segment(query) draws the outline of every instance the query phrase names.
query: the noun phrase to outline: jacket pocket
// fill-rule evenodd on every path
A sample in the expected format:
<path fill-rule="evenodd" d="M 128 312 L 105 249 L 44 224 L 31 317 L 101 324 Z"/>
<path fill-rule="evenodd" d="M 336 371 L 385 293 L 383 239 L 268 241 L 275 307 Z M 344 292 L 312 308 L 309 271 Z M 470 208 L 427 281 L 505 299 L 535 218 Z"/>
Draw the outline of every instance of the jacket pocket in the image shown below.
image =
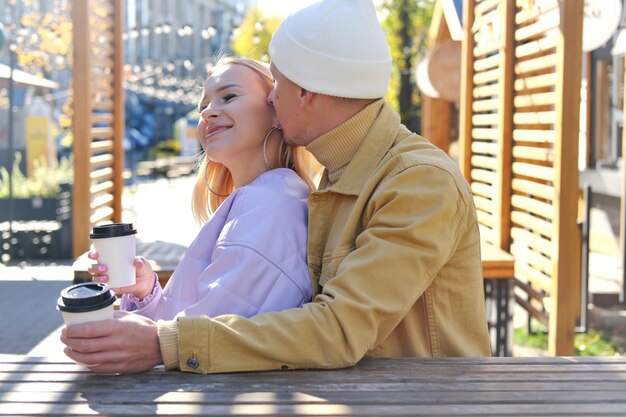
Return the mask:
<path fill-rule="evenodd" d="M 329 254 L 325 254 L 322 259 L 321 271 L 320 272 L 319 284 L 322 288 L 328 281 L 336 276 L 339 267 L 347 255 L 355 249 L 352 245 L 342 245 L 332 250 Z"/>

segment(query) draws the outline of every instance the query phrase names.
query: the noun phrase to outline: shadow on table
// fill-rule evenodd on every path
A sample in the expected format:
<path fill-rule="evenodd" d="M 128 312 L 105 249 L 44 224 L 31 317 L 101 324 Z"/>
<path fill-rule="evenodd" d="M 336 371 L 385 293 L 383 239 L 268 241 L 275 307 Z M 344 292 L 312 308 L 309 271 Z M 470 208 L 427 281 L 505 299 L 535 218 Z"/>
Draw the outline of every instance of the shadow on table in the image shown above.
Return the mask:
<path fill-rule="evenodd" d="M 128 384 L 128 376 L 124 377 L 123 384 L 117 376 L 94 375 L 88 383 L 84 381 L 78 384 L 75 387 L 79 394 L 87 403 L 88 407 L 99 415 L 138 415 L 153 416 L 157 415 L 160 407 L 156 400 L 168 392 L 167 391 L 150 389 L 146 392 L 146 387 L 139 377 L 133 384 Z M 111 387 L 105 391 L 96 387 L 92 387 L 91 384 Z"/>
<path fill-rule="evenodd" d="M 326 398 L 327 394 L 318 392 L 311 394 L 297 388 L 284 386 L 280 383 L 272 382 L 273 378 L 266 374 L 252 374 L 255 382 L 247 386 L 236 384 L 241 389 L 233 390 L 232 382 L 224 383 L 219 375 L 203 375 L 189 374 L 182 377 L 176 376 L 175 373 L 126 375 L 122 376 L 94 376 L 88 384 L 95 383 L 112 388 L 105 391 L 86 385 L 84 381 L 76 388 L 91 410 L 101 414 L 140 415 L 282 415 L 301 415 L 306 408 L 309 413 L 313 411 L 326 415 L 336 415 L 349 414 L 350 406 L 342 404 L 340 399 L 336 398 L 330 400 Z M 231 375 L 224 378 L 230 381 L 239 379 L 243 382 L 249 380 L 246 376 Z M 186 378 L 192 379 L 196 382 L 185 383 Z M 267 376 L 271 381 L 264 381 Z M 200 384 L 197 379 L 204 379 Z"/>

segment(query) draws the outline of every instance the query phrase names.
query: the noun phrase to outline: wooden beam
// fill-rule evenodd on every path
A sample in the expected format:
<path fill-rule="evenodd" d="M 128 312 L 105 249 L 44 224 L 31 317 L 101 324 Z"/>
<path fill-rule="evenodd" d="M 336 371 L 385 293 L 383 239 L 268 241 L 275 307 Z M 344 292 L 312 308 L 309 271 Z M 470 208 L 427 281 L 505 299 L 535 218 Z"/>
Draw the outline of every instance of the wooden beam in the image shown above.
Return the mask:
<path fill-rule="evenodd" d="M 74 61 L 73 68 L 73 103 L 74 107 L 73 130 L 74 172 L 72 219 L 73 229 L 73 257 L 77 258 L 88 249 L 90 244 L 89 235 L 91 227 L 90 188 L 90 174 L 89 176 L 91 152 L 90 146 L 91 142 L 92 111 L 91 104 L 91 87 L 90 78 L 91 72 L 89 11 L 90 7 L 90 0 L 85 0 L 72 3 Z"/>
<path fill-rule="evenodd" d="M 626 129 L 622 129 L 622 189 L 620 193 L 620 238 L 619 242 L 620 248 L 620 252 L 622 255 L 622 290 L 620 294 L 620 302 L 626 303 L 626 269 L 624 266 L 626 263 Z M 624 85 L 626 85 L 626 56 L 624 59 Z M 624 95 L 623 109 L 626 110 L 626 95 Z"/>
<path fill-rule="evenodd" d="M 498 174 L 495 193 L 495 211 L 494 216 L 497 220 L 497 224 L 494 230 L 497 240 L 496 245 L 506 251 L 510 251 L 511 203 L 511 177 L 513 117 L 513 98 L 514 92 L 513 88 L 514 68 L 514 46 L 515 28 L 514 24 L 515 0 L 507 0 L 500 3 L 498 11 L 502 29 L 501 43 L 499 52 L 500 60 L 499 64 L 501 77 L 499 85 L 500 89 L 498 94 L 500 101 L 500 106 L 498 126 L 498 142 L 499 147 L 497 160 L 498 164 L 497 170 Z"/>
<path fill-rule="evenodd" d="M 122 199 L 124 184 L 123 174 L 124 168 L 124 152 L 123 145 L 125 116 L 124 111 L 123 70 L 124 62 L 124 55 L 122 35 L 124 28 L 124 0 L 114 0 L 115 3 L 114 8 L 115 13 L 114 20 L 114 67 L 113 71 L 114 75 L 114 121 L 113 125 L 114 131 L 114 159 L 113 168 L 114 172 L 113 211 L 113 221 L 117 223 L 122 222 Z"/>
<path fill-rule="evenodd" d="M 427 41 L 427 45 L 429 49 L 434 48 L 440 35 L 441 27 L 445 22 L 441 1 L 443 0 L 437 0 L 434 6 L 428 33 Z"/>
<path fill-rule="evenodd" d="M 422 114 L 422 130 L 421 135 L 428 139 L 432 143 L 447 153 L 449 150 L 451 131 L 451 103 L 445 100 L 426 97 L 425 94 L 422 98 L 423 113 Z"/>
<path fill-rule="evenodd" d="M 578 150 L 582 53 L 582 29 L 584 0 L 569 0 L 560 3 L 560 35 L 557 50 L 560 56 L 557 65 L 556 104 L 555 142 L 554 185 L 557 197 L 555 201 L 554 238 L 553 268 L 551 296 L 553 302 L 549 317 L 549 354 L 554 355 L 573 355 L 576 318 L 580 305 L 580 233 L 577 225 L 578 183 Z"/>
<path fill-rule="evenodd" d="M 463 21 L 464 35 L 462 45 L 460 96 L 459 125 L 459 164 L 461 171 L 468 182 L 471 182 L 471 150 L 472 140 L 471 136 L 472 128 L 473 103 L 474 99 L 473 95 L 474 85 L 474 52 L 475 42 L 472 30 L 474 23 L 474 18 L 475 0 L 464 0 L 463 5 Z"/>

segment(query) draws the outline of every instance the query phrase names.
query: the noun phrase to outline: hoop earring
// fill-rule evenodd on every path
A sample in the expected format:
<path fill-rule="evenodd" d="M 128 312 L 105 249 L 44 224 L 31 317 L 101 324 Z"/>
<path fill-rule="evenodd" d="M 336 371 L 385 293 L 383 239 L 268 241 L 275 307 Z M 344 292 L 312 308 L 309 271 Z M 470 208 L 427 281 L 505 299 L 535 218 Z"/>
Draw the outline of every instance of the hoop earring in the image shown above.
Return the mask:
<path fill-rule="evenodd" d="M 266 150 L 267 142 L 271 134 L 275 131 L 279 129 L 278 127 L 272 127 L 265 136 L 263 144 L 263 156 L 265 163 L 269 170 L 275 169 L 269 164 L 267 157 Z"/>
<path fill-rule="evenodd" d="M 208 169 L 208 164 L 207 162 L 207 167 L 205 167 L 205 171 L 204 175 L 205 185 L 209 192 L 214 195 L 221 198 L 225 198 L 229 196 L 230 194 L 223 195 L 218 193 L 211 189 L 209 185 L 207 175 Z"/>

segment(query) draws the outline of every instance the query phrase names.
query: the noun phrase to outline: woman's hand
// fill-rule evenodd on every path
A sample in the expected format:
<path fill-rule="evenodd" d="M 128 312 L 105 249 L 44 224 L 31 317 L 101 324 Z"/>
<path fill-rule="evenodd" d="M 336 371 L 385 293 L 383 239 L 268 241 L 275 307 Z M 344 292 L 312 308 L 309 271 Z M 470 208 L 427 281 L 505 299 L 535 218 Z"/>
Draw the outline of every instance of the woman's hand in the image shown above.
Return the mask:
<path fill-rule="evenodd" d="M 155 283 L 155 275 L 149 262 L 145 258 L 137 256 L 134 260 L 134 264 L 136 272 L 136 281 L 135 285 L 115 288 L 110 288 L 117 294 L 131 294 L 141 300 L 143 299 L 153 291 Z M 107 266 L 104 264 L 93 264 L 88 268 L 88 272 L 92 275 L 92 280 L 95 282 L 109 283 L 109 277 L 107 274 Z M 98 252 L 94 249 L 88 253 L 89 259 L 98 260 Z"/>

